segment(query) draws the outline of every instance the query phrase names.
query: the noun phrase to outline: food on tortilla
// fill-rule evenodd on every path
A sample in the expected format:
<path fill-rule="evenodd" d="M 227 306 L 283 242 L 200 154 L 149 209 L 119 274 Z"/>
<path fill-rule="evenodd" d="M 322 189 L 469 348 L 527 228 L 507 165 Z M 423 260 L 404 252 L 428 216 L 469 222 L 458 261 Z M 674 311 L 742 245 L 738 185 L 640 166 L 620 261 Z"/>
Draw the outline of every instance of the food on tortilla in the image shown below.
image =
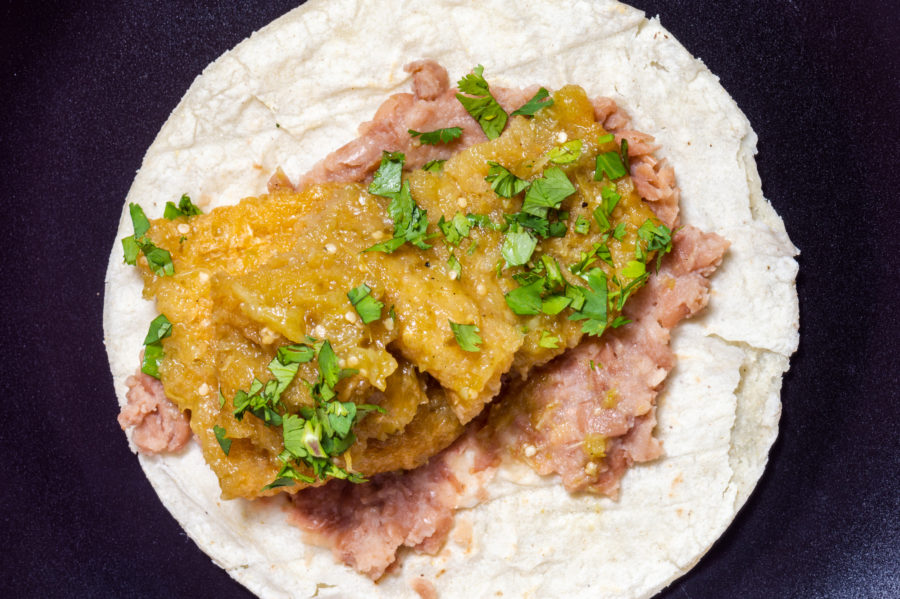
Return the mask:
<path fill-rule="evenodd" d="M 165 355 L 154 364 L 167 396 L 191 416 L 191 424 L 227 498 L 277 493 L 334 476 L 363 476 L 419 466 L 454 440 L 499 392 L 502 376 L 525 380 L 530 369 L 577 345 L 585 333 L 598 336 L 629 321 L 619 313 L 670 248 L 678 200 L 674 189 L 654 203 L 642 199 L 624 165 L 629 163 L 627 138 L 617 139 L 596 121 L 594 106 L 580 87 L 568 86 L 537 104 L 532 116 L 514 115 L 502 135 L 491 140 L 471 131 L 463 141 L 449 124 L 467 114 L 440 65 L 427 62 L 411 65 L 416 89 L 427 76 L 437 97 L 394 96 L 368 126 L 403 130 L 398 136 L 378 140 L 385 155 L 371 185 L 347 181 L 278 192 L 200 215 L 179 213 L 154 221 L 142 238 L 157 248 L 169 248 L 172 273 L 159 271 L 145 255 L 135 259 L 145 280 L 145 292 L 172 326 L 161 342 Z M 435 169 L 416 169 L 400 184 L 404 155 L 396 151 L 425 111 L 431 115 L 424 129 L 456 133 L 447 145 L 462 147 L 481 138 L 484 142 L 459 152 Z M 617 429 L 589 427 L 582 439 L 625 435 L 635 419 L 629 412 Z M 323 397 L 324 351 L 333 352 L 337 369 L 328 396 Z M 271 365 L 285 371 L 292 363 L 282 358 L 285 346 L 308 352 L 286 380 Z M 279 388 L 264 407 L 247 406 L 255 386 L 258 400 L 268 387 Z M 637 415 L 648 413 L 662 377 L 655 377 Z M 633 158 L 646 157 L 644 137 L 631 135 Z M 340 471 L 311 459 L 319 449 L 319 460 L 339 462 Z M 663 185 L 652 169 L 643 186 Z M 352 428 L 341 435 L 328 434 L 340 422 Z M 292 434 L 302 427 L 302 443 L 294 444 Z M 460 342 L 460 328 L 477 341 Z M 597 451 L 594 469 L 605 465 Z M 669 219 L 664 224 L 650 207 Z"/>
<path fill-rule="evenodd" d="M 636 321 L 537 370 L 517 393 L 518 405 L 497 397 L 494 409 L 453 446 L 410 475 L 380 474 L 365 486 L 337 481 L 296 494 L 294 519 L 360 570 L 377 577 L 401 544 L 435 550 L 451 528 L 450 539 L 435 557 L 409 555 L 377 586 L 334 566 L 327 554 L 303 544 L 298 529 L 283 526 L 286 516 L 273 502 L 216 502 L 219 489 L 191 443 L 181 453 L 141 458 L 149 477 L 189 533 L 237 578 L 259 594 L 300 593 L 398 594 L 410 580 L 424 576 L 449 594 L 533 591 L 558 595 L 584 589 L 578 573 L 590 567 L 602 594 L 633 597 L 656 589 L 692 563 L 733 515 L 759 475 L 777 420 L 777 389 L 794 341 L 791 248 L 775 215 L 759 194 L 750 159 L 753 137 L 729 100 L 659 27 L 618 5 L 601 3 L 574 18 L 583 5 L 550 6 L 544 16 L 562 10 L 577 24 L 591 23 L 589 35 L 629 45 L 628 62 L 669 65 L 651 77 L 634 68 L 625 80 L 603 59 L 590 61 L 594 74 L 559 78 L 560 73 L 531 63 L 527 75 L 518 72 L 501 48 L 486 48 L 484 61 L 515 86 L 539 82 L 560 87 L 569 80 L 590 85 L 589 95 L 616 89 L 627 97 L 630 84 L 644 82 L 628 106 L 673 160 L 684 193 L 686 221 L 723 233 L 733 246 L 712 286 L 712 311 L 700 321 L 676 332 L 673 342 L 679 365 L 663 397 L 658 429 L 666 457 L 629 473 L 617 503 L 587 495 L 568 495 L 552 477 L 540 477 L 505 460 L 484 439 L 498 440 L 541 472 L 558 472 L 566 487 L 615 494 L 624 464 L 654 458 L 659 449 L 648 434 L 654 419 L 653 394 L 673 362 L 665 343 L 673 322 L 699 308 L 707 297 L 704 275 L 719 261 L 725 243 L 691 228 L 681 230 L 661 270 L 668 279 L 656 292 L 677 292 L 670 302 L 641 303 L 641 294 L 653 290 L 654 279 L 624 308 Z M 280 76 L 266 80 L 262 48 L 281 45 L 298 31 L 316 31 L 313 22 L 331 9 L 315 2 L 243 46 L 234 64 L 209 71 L 160 135 L 129 197 L 156 216 L 174 189 L 189 190 L 198 203 L 233 203 L 249 189 L 261 194 L 265 176 L 283 165 L 284 172 L 269 183 L 273 191 L 307 186 L 347 167 L 374 170 L 384 148 L 348 145 L 339 161 L 299 165 L 322 140 L 317 134 L 327 129 L 312 110 L 316 99 L 352 85 L 343 72 L 319 79 L 323 89 L 304 95 L 302 119 L 285 112 L 294 97 Z M 151 317 L 145 309 L 135 319 L 135 285 L 120 266 L 118 251 L 111 262 L 106 329 L 117 387 L 121 394 Z M 153 384 L 144 377 L 130 383 L 145 399 L 128 420 L 157 429 L 167 449 L 178 445 L 183 429 L 153 412 Z M 649 368 L 635 372 L 616 363 L 634 355 L 618 349 L 631 328 L 651 335 Z M 641 196 L 654 193 L 640 188 L 639 170 L 653 169 L 669 191 L 675 191 L 671 172 L 645 150 L 646 160 L 630 166 Z M 570 400 L 616 386 L 616 393 L 600 397 L 602 418 L 585 418 Z M 216 82 L 240 81 L 243 68 L 254 72 L 251 101 L 242 88 L 235 91 L 236 113 L 220 109 L 233 101 Z M 348 520 L 342 506 L 350 506 L 354 531 L 376 530 L 375 545 L 341 545 Z M 435 68 L 421 62 L 414 87 L 420 98 L 432 94 Z M 695 82 L 673 94 L 681 101 L 662 102 L 671 89 L 646 82 L 678 80 L 687 71 Z M 340 120 L 372 109 L 341 95 Z M 433 51 L 457 73 L 472 65 L 451 51 Z M 555 420 L 561 412 L 575 417 L 576 427 L 544 427 L 538 414 Z M 616 434 L 618 407 L 629 411 L 635 433 Z M 581 39 L 577 53 L 561 48 L 560 63 L 577 65 L 587 52 Z M 175 334 L 146 345 L 151 366 Z M 237 448 L 239 441 L 207 432 L 206 446 L 223 453 L 222 439 Z M 441 3 L 411 14 L 450 21 Z M 765 299 L 733 306 L 764 280 Z M 319 40 L 317 51 L 341 55 L 340 41 Z M 311 498 L 339 494 L 330 514 Z M 578 26 L 555 34 L 554 42 L 586 35 Z M 512 561 L 520 565 L 514 580 L 494 576 Z M 270 133 L 257 122 L 267 109 L 277 116 Z M 384 502 L 385 497 L 415 497 L 420 492 L 431 502 Z M 386 134 L 376 118 L 360 139 Z M 618 386 L 636 388 L 635 401 L 620 401 Z M 202 107 L 213 96 L 217 116 L 207 121 Z M 220 129 L 208 125 L 235 113 L 239 120 Z M 444 157 L 420 158 L 408 147 L 408 165 Z M 209 162 L 203 157 L 210 148 L 229 159 Z M 403 530 L 415 512 L 426 526 Z M 357 80 L 368 78 L 380 59 L 375 56 Z M 466 35 L 487 35 L 476 18 Z M 690 268 L 669 265 L 670 257 L 681 254 Z M 356 15 L 366 23 L 374 17 L 363 4 Z M 524 22 L 536 22 L 530 6 L 520 9 Z M 440 32 L 429 38 L 428 48 L 445 43 Z M 315 81 L 314 73 L 295 73 L 299 81 Z M 263 168 L 246 170 L 247 155 Z M 751 259 L 748 248 L 751 237 L 759 243 Z M 361 427 L 381 416 L 371 413 L 359 423 Z M 182 132 L 191 130 L 196 137 L 186 145 Z M 387 239 L 397 224 L 387 221 L 384 230 Z M 257 326 L 257 340 L 272 336 Z M 258 367 L 249 376 L 270 377 Z M 515 526 L 527 514 L 528 527 Z M 233 77 L 218 76 L 235 66 Z M 611 548 L 600 556 L 592 547 Z M 304 378 L 318 380 L 314 368 Z M 140 333 L 127 324 L 140 321 Z"/>

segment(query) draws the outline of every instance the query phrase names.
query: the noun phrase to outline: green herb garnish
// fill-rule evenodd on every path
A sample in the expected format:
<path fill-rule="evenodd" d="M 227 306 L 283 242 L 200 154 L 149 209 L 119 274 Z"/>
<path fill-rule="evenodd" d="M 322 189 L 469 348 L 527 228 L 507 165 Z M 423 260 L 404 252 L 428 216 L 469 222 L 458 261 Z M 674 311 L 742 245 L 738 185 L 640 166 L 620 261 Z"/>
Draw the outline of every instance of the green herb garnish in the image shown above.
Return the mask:
<path fill-rule="evenodd" d="M 518 109 L 510 114 L 513 116 L 515 115 L 532 116 L 539 110 L 543 108 L 552 106 L 554 102 L 553 98 L 549 98 L 549 91 L 542 87 L 538 91 L 528 102 Z"/>
<path fill-rule="evenodd" d="M 565 198 L 575 193 L 576 190 L 564 172 L 559 167 L 552 167 L 545 170 L 542 176 L 532 182 L 525 195 L 522 211 L 528 214 L 542 218 L 547 218 L 547 212 L 549 208 L 558 209 Z"/>
<path fill-rule="evenodd" d="M 508 118 L 507 114 L 491 94 L 487 83 L 483 76 L 483 66 L 479 65 L 474 68 L 472 73 L 464 76 L 457 84 L 460 92 L 456 96 L 468 113 L 478 122 L 488 139 L 496 139 L 504 129 Z"/>
<path fill-rule="evenodd" d="M 445 159 L 436 159 L 426 162 L 422 167 L 424 171 L 433 172 L 440 172 L 443 170 L 443 166 L 446 161 Z"/>
<path fill-rule="evenodd" d="M 547 330 L 543 330 L 540 338 L 538 343 L 539 347 L 543 348 L 552 349 L 557 349 L 559 346 L 559 337 L 551 335 Z"/>
<path fill-rule="evenodd" d="M 582 150 L 582 140 L 576 139 L 564 143 L 550 150 L 548 157 L 550 161 L 555 164 L 566 164 L 574 162 L 581 156 Z"/>
<path fill-rule="evenodd" d="M 427 145 L 435 145 L 439 143 L 449 143 L 460 137 L 463 130 L 459 127 L 452 127 L 450 128 L 443 128 L 428 132 L 420 132 L 410 129 L 407 132 L 413 137 L 418 137 L 421 143 Z"/>
<path fill-rule="evenodd" d="M 170 276 L 174 274 L 174 267 L 169 252 L 158 247 L 146 237 L 150 224 L 139 204 L 130 203 L 129 210 L 134 229 L 134 235 L 121 239 L 123 247 L 125 264 L 135 265 L 138 253 L 142 252 L 145 256 L 152 272 L 158 276 Z"/>
<path fill-rule="evenodd" d="M 384 304 L 374 298 L 371 294 L 371 288 L 365 283 L 362 284 L 346 293 L 348 298 L 364 324 L 370 323 L 376 320 L 380 319 Z"/>
<path fill-rule="evenodd" d="M 364 251 L 377 251 L 391 253 L 407 242 L 421 249 L 429 249 L 431 246 L 425 242 L 428 224 L 427 211 L 423 210 L 416 204 L 411 196 L 408 182 L 402 181 L 402 170 L 406 155 L 398 152 L 392 153 L 384 152 L 381 163 L 369 187 L 370 193 L 392 199 L 387 210 L 394 224 L 394 235 L 392 239 L 374 245 Z"/>
<path fill-rule="evenodd" d="M 513 224 L 507 232 L 501 247 L 501 253 L 508 266 L 517 266 L 525 264 L 529 261 L 537 245 L 537 240 L 529 231 L 522 228 L 517 224 Z"/>
<path fill-rule="evenodd" d="M 164 218 L 171 220 L 182 216 L 187 217 L 201 215 L 202 211 L 197 206 L 193 204 L 190 198 L 187 194 L 183 194 L 177 206 L 171 201 L 167 202 L 164 212 Z"/>
<path fill-rule="evenodd" d="M 490 168 L 489 173 L 484 179 L 490 183 L 495 193 L 501 197 L 510 198 L 529 187 L 530 183 L 513 175 L 508 169 L 496 162 L 488 161 Z"/>
<path fill-rule="evenodd" d="M 623 163 L 620 152 L 611 151 L 600 154 L 596 157 L 596 164 L 594 176 L 594 180 L 599 181 L 603 179 L 604 174 L 612 181 L 620 178 L 626 175 L 627 171 Z"/>
<path fill-rule="evenodd" d="M 471 352 L 478 352 L 481 348 L 477 346 L 482 343 L 482 338 L 477 334 L 481 331 L 475 324 L 458 324 L 448 320 L 452 331 L 458 344 L 464 351 Z"/>
<path fill-rule="evenodd" d="M 159 365 L 164 356 L 164 352 L 161 341 L 165 338 L 170 336 L 172 332 L 172 325 L 165 315 L 160 314 L 151 322 L 146 336 L 144 342 L 145 348 L 142 362 L 141 371 L 146 374 L 159 380 Z"/>
<path fill-rule="evenodd" d="M 227 433 L 225 428 L 221 427 L 218 425 L 214 425 L 213 430 L 216 438 L 221 448 L 226 456 L 230 455 L 229 454 L 232 442 L 232 439 L 226 437 Z"/>

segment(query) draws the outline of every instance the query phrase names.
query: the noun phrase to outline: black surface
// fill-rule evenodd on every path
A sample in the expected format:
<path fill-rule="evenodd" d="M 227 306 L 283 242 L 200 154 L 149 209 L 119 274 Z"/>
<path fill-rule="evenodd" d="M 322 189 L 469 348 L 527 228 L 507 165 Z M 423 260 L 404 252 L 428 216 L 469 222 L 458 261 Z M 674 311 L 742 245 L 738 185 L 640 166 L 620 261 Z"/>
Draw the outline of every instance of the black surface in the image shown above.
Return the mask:
<path fill-rule="evenodd" d="M 145 150 L 194 77 L 214 58 L 290 7 L 287 1 L 266 4 L 136 1 L 120 2 L 5 2 L 1 8 L 2 122 L 0 137 L 2 196 L 2 398 L 0 506 L 0 597 L 245 597 L 250 596 L 194 546 L 158 501 L 116 423 L 117 408 L 102 342 L 101 315 L 104 271 L 122 203 Z M 900 416 L 898 320 L 898 142 L 900 9 L 895 2 L 710 1 L 634 3 L 661 20 L 692 53 L 702 58 L 746 113 L 760 136 L 758 162 L 766 195 L 784 218 L 793 241 L 800 249 L 801 345 L 784 382 L 782 429 L 765 476 L 737 520 L 697 567 L 660 596 L 667 598 L 772 597 L 899 597 L 900 589 Z"/>

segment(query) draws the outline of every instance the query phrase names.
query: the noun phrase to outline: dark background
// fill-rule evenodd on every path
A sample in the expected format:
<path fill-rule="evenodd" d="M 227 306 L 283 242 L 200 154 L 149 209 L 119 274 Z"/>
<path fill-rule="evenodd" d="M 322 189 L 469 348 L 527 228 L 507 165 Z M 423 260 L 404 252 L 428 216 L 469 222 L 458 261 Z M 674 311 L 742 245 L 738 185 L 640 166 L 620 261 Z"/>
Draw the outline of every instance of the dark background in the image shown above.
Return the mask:
<path fill-rule="evenodd" d="M 246 597 L 250 596 L 194 546 L 158 501 L 116 423 L 117 407 L 102 341 L 101 317 L 104 271 L 123 201 L 146 148 L 195 76 L 211 61 L 253 31 L 289 9 L 292 3 L 126 1 L 122 2 L 6 2 L 0 5 L 0 70 L 2 113 L 0 160 L 2 276 L 0 475 L 0 597 Z M 696 568 L 660 596 L 667 598 L 900 597 L 900 455 L 898 333 L 898 202 L 900 79 L 900 9 L 896 2 L 707 1 L 633 2 L 662 21 L 693 54 L 702 58 L 746 113 L 759 135 L 759 167 L 765 190 L 800 250 L 801 346 L 784 381 L 782 428 L 764 478 L 732 526 Z"/>

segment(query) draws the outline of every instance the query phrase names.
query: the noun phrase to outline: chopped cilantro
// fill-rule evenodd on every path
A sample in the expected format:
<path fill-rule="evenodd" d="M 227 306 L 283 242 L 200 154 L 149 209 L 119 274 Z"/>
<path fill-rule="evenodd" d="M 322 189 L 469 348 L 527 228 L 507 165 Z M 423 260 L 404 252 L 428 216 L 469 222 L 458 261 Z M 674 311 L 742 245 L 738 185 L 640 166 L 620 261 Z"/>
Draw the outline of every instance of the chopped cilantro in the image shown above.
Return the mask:
<path fill-rule="evenodd" d="M 584 235 L 588 233 L 590 229 L 590 221 L 585 218 L 581 215 L 578 215 L 574 226 L 574 230 L 578 233 Z"/>
<path fill-rule="evenodd" d="M 525 213 L 546 219 L 548 208 L 558 209 L 564 199 L 573 194 L 576 190 L 564 172 L 559 167 L 552 167 L 545 170 L 541 177 L 533 181 L 526 193 L 522 209 Z"/>
<path fill-rule="evenodd" d="M 549 97 L 549 91 L 542 86 L 538 91 L 528 102 L 518 109 L 511 113 L 512 116 L 518 115 L 527 116 L 532 116 L 539 110 L 543 108 L 552 106 L 554 102 L 553 98 Z"/>
<path fill-rule="evenodd" d="M 187 194 L 183 194 L 177 206 L 171 201 L 167 202 L 164 212 L 164 218 L 171 220 L 180 217 L 187 217 L 201 215 L 202 211 L 197 206 L 193 204 L 190 198 Z"/>
<path fill-rule="evenodd" d="M 478 352 L 481 348 L 477 346 L 482 343 L 482 338 L 477 334 L 481 331 L 475 324 L 458 324 L 448 320 L 452 331 L 458 344 L 464 351 L 471 352 Z"/>
<path fill-rule="evenodd" d="M 391 253 L 407 242 L 423 249 L 429 249 L 431 246 L 425 242 L 428 223 L 426 211 L 421 209 L 414 201 L 411 195 L 408 182 L 402 181 L 402 172 L 405 156 L 400 152 L 390 153 L 384 152 L 381 163 L 369 188 L 368 192 L 392 199 L 387 210 L 394 224 L 394 235 L 392 239 L 374 245 L 363 251 L 376 251 Z"/>
<path fill-rule="evenodd" d="M 226 400 L 220 389 L 219 388 L 218 395 L 219 405 L 220 409 L 224 407 Z"/>
<path fill-rule="evenodd" d="M 135 265 L 139 251 L 144 254 L 152 272 L 158 276 L 170 276 L 174 274 L 174 267 L 169 252 L 158 247 L 145 236 L 151 224 L 138 204 L 130 203 L 129 210 L 134 229 L 134 236 L 122 238 L 125 264 Z"/>
<path fill-rule="evenodd" d="M 364 283 L 346 293 L 348 298 L 364 324 L 370 323 L 376 320 L 380 319 L 384 304 L 374 298 L 371 294 L 371 289 L 367 284 Z"/>
<path fill-rule="evenodd" d="M 617 328 L 629 323 L 632 322 L 631 320 L 619 315 L 610 323 L 610 328 Z"/>
<path fill-rule="evenodd" d="M 155 378 L 159 379 L 159 364 L 164 356 L 164 352 L 161 341 L 165 338 L 170 336 L 172 332 L 172 325 L 165 315 L 161 314 L 150 323 L 147 334 L 143 342 L 145 347 L 141 370 L 144 373 Z"/>
<path fill-rule="evenodd" d="M 413 137 L 418 137 L 420 142 L 427 145 L 435 145 L 439 143 L 450 143 L 461 136 L 462 130 L 460 127 L 453 127 L 449 128 L 443 128 L 428 132 L 420 132 L 410 129 L 407 132 Z"/>
<path fill-rule="evenodd" d="M 600 154 L 596 157 L 596 166 L 594 176 L 594 180 L 601 181 L 605 175 L 612 181 L 620 178 L 626 175 L 627 173 L 620 154 L 615 151 L 611 151 Z"/>
<path fill-rule="evenodd" d="M 484 179 L 490 183 L 495 193 L 501 197 L 510 198 L 516 195 L 530 186 L 529 182 L 519 178 L 512 174 L 508 169 L 496 162 L 488 161 L 490 167 L 489 174 Z"/>
<path fill-rule="evenodd" d="M 501 253 L 508 266 L 519 266 L 527 263 L 530 259 L 537 245 L 537 239 L 527 230 L 523 229 L 517 225 L 512 225 L 508 231 L 501 247 Z"/>
<path fill-rule="evenodd" d="M 356 441 L 351 427 L 370 411 L 385 411 L 381 408 L 373 405 L 334 401 L 336 394 L 334 387 L 340 380 L 357 372 L 340 368 L 337 357 L 328 341 L 320 343 L 308 336 L 309 343 L 282 346 L 268 367 L 274 378 L 265 383 L 254 378 L 248 391 L 240 391 L 234 396 L 235 418 L 241 420 L 247 411 L 262 419 L 269 427 L 281 428 L 285 450 L 279 456 L 282 466 L 274 481 L 266 486 L 264 490 L 293 485 L 297 480 L 309 483 L 330 478 L 346 479 L 352 482 L 365 482 L 364 478 L 337 465 L 332 458 L 345 452 Z M 299 414 L 279 412 L 285 409 L 280 396 L 296 376 L 299 364 L 311 361 L 314 357 L 318 358 L 318 377 L 315 384 L 308 384 L 316 405 L 300 407 Z M 309 476 L 298 471 L 294 466 L 301 464 L 311 470 L 314 476 Z"/>
<path fill-rule="evenodd" d="M 600 336 L 607 326 L 608 313 L 607 309 L 608 293 L 606 274 L 600 269 L 596 268 L 587 273 L 587 281 L 590 288 L 579 288 L 584 297 L 584 304 L 575 312 L 569 316 L 569 320 L 587 320 L 582 326 L 582 332 L 591 335 Z"/>
<path fill-rule="evenodd" d="M 552 256 L 548 254 L 543 254 L 541 257 L 541 263 L 546 273 L 546 280 L 551 290 L 564 288 L 565 281 L 562 275 L 560 267 L 556 259 Z"/>
<path fill-rule="evenodd" d="M 552 295 L 542 300 L 541 311 L 548 315 L 557 315 L 571 303 L 572 299 L 563 295 Z"/>
<path fill-rule="evenodd" d="M 160 378 L 159 371 L 159 365 L 164 356 L 164 351 L 161 343 L 155 343 L 145 347 L 141 370 L 143 373 L 158 379 Z"/>
<path fill-rule="evenodd" d="M 657 251 L 657 262 L 656 267 L 658 272 L 660 264 L 663 255 L 670 252 L 672 248 L 672 231 L 664 224 L 656 225 L 651 219 L 647 219 L 638 230 L 638 238 L 646 242 L 646 252 Z M 636 251 L 640 247 L 640 243 L 636 243 Z"/>
<path fill-rule="evenodd" d="M 452 277 L 453 279 L 458 280 L 461 278 L 461 265 L 455 255 L 451 252 L 449 258 L 447 262 L 448 267 L 451 273 L 455 273 Z"/>
<path fill-rule="evenodd" d="M 539 278 L 532 283 L 516 288 L 505 294 L 505 299 L 507 304 L 514 313 L 518 315 L 531 315 L 540 314 L 542 307 L 541 293 L 543 293 L 545 286 L 544 278 Z"/>
<path fill-rule="evenodd" d="M 146 345 L 158 342 L 162 339 L 171 335 L 172 329 L 172 325 L 165 315 L 161 314 L 151 322 L 143 344 Z"/>
<path fill-rule="evenodd" d="M 390 197 L 400 191 L 402 182 L 402 171 L 405 160 L 405 155 L 400 152 L 383 152 L 381 162 L 367 191 L 375 195 Z"/>
<path fill-rule="evenodd" d="M 559 346 L 559 338 L 551 335 L 547 330 L 543 330 L 540 338 L 538 343 L 539 347 L 543 348 L 552 349 L 557 349 Z"/>
<path fill-rule="evenodd" d="M 646 266 L 644 262 L 633 260 L 628 262 L 621 272 L 623 276 L 629 279 L 636 279 L 642 277 L 646 272 Z"/>
<path fill-rule="evenodd" d="M 427 162 L 423 165 L 422 170 L 430 172 L 441 172 L 443 168 L 443 164 L 447 161 L 444 159 L 436 159 Z"/>
<path fill-rule="evenodd" d="M 564 143 L 550 150 L 548 157 L 550 161 L 555 164 L 566 164 L 574 162 L 581 156 L 582 150 L 582 139 L 576 139 Z"/>
<path fill-rule="evenodd" d="M 616 240 L 621 241 L 624 237 L 626 233 L 626 222 L 619 222 L 616 227 L 612 234 L 612 235 Z"/>
<path fill-rule="evenodd" d="M 493 96 L 491 95 L 488 84 L 483 77 L 483 66 L 479 65 L 474 68 L 472 73 L 464 76 L 457 84 L 461 93 L 457 93 L 456 97 L 471 116 L 478 122 L 488 139 L 496 139 L 504 129 L 508 118 L 507 114 Z"/>
<path fill-rule="evenodd" d="M 598 144 L 602 145 L 613 142 L 615 138 L 614 134 L 610 133 L 598 137 Z"/>
<path fill-rule="evenodd" d="M 611 219 L 613 211 L 617 205 L 621 198 L 614 185 L 610 184 L 601 188 L 601 202 L 594 211 L 593 215 L 595 220 L 598 224 L 602 233 L 611 228 Z"/>
<path fill-rule="evenodd" d="M 232 443 L 232 439 L 227 438 L 226 435 L 227 434 L 226 429 L 218 425 L 214 425 L 213 430 L 216 438 L 222 450 L 227 457 L 229 454 Z"/>
<path fill-rule="evenodd" d="M 129 211 L 134 230 L 134 238 L 138 239 L 144 236 L 150 227 L 149 221 L 140 205 L 131 203 L 129 205 Z"/>
<path fill-rule="evenodd" d="M 437 224 L 439 229 L 444 236 L 446 242 L 449 246 L 454 247 L 458 245 L 463 238 L 467 237 L 472 226 L 472 221 L 467 217 L 458 211 L 450 221 L 446 221 L 443 215 Z"/>
<path fill-rule="evenodd" d="M 626 174 L 630 169 L 630 162 L 628 154 L 628 143 L 627 139 L 621 139 L 620 155 Z"/>

